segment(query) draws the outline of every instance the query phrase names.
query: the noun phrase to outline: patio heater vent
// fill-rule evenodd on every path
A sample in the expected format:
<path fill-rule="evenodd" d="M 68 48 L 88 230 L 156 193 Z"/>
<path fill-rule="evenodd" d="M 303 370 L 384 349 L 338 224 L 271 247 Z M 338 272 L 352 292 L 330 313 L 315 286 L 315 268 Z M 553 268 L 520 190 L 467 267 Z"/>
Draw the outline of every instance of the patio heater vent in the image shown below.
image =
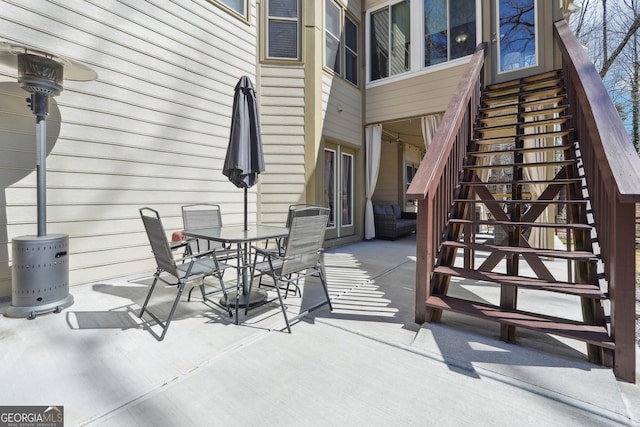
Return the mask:
<path fill-rule="evenodd" d="M 73 296 L 69 294 L 68 235 L 60 234 L 46 235 L 46 120 L 49 96 L 58 96 L 63 89 L 62 84 L 65 66 L 71 72 L 67 79 L 72 80 L 94 80 L 97 76 L 94 71 L 77 62 L 25 47 L 0 42 L 0 64 L 12 66 L 17 69 L 18 74 L 17 79 L 22 89 L 30 93 L 27 103 L 36 118 L 36 154 L 38 225 L 38 236 L 21 236 L 12 239 L 12 303 L 6 313 L 7 317 L 24 317 L 33 318 L 40 313 L 57 312 L 73 304 Z"/>

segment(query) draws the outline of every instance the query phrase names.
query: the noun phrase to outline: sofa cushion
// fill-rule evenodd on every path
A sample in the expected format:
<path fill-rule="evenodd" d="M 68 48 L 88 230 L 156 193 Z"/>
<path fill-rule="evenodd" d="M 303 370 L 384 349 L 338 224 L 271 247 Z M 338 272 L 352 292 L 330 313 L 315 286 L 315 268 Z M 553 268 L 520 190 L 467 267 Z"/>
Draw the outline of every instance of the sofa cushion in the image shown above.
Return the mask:
<path fill-rule="evenodd" d="M 396 218 L 399 219 L 401 218 L 401 211 L 399 206 L 397 205 L 392 205 L 393 212 Z"/>
<path fill-rule="evenodd" d="M 374 214 L 384 214 L 385 212 L 384 205 L 374 205 Z"/>
<path fill-rule="evenodd" d="M 384 205 L 384 214 L 389 215 L 395 215 L 393 208 L 391 205 Z"/>

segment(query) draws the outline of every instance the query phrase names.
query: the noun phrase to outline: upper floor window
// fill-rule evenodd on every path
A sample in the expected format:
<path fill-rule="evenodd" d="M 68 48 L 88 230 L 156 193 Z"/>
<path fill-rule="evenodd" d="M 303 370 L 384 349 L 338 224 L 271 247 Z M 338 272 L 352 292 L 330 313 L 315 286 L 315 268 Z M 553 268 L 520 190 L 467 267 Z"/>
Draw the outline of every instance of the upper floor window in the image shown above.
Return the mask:
<path fill-rule="evenodd" d="M 214 2 L 220 3 L 224 5 L 228 9 L 236 13 L 245 19 L 248 19 L 247 14 L 247 0 L 214 0 Z"/>
<path fill-rule="evenodd" d="M 375 80 L 402 73 L 410 70 L 411 61 L 410 0 L 402 0 L 371 13 L 370 18 L 370 80 Z"/>
<path fill-rule="evenodd" d="M 358 25 L 332 0 L 325 0 L 325 66 L 355 85 L 358 85 Z"/>
<path fill-rule="evenodd" d="M 468 0 L 424 0 L 424 35 L 425 39 L 424 50 L 424 66 L 430 66 L 472 54 L 476 47 L 476 2 Z"/>
<path fill-rule="evenodd" d="M 367 11 L 366 47 L 367 49 L 368 83 L 399 75 L 408 75 L 412 72 L 419 72 L 429 67 L 472 55 L 475 51 L 480 33 L 478 16 L 481 0 L 387 0 L 384 5 Z M 499 0 L 509 3 L 522 0 Z"/>
<path fill-rule="evenodd" d="M 299 0 L 267 0 L 267 42 L 266 46 L 268 58 L 287 59 L 300 59 L 300 7 Z"/>

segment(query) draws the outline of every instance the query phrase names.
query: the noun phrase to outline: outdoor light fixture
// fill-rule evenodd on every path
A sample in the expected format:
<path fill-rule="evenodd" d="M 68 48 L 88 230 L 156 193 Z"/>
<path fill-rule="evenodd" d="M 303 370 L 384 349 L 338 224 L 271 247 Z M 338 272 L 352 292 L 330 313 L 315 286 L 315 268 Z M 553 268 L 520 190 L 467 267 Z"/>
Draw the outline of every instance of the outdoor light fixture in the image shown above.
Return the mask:
<path fill-rule="evenodd" d="M 22 236 L 12 239 L 12 303 L 5 315 L 11 317 L 27 317 L 32 318 L 39 314 L 49 312 L 59 312 L 73 303 L 73 297 L 69 294 L 68 275 L 68 235 L 60 234 L 46 235 L 46 117 L 48 113 L 49 96 L 58 96 L 63 89 L 63 79 L 72 80 L 89 81 L 97 78 L 96 72 L 78 62 L 28 47 L 4 43 L 0 43 L 0 65 L 5 65 L 17 70 L 17 79 L 22 89 L 31 94 L 26 103 L 36 117 L 36 162 L 37 184 L 37 236 Z"/>

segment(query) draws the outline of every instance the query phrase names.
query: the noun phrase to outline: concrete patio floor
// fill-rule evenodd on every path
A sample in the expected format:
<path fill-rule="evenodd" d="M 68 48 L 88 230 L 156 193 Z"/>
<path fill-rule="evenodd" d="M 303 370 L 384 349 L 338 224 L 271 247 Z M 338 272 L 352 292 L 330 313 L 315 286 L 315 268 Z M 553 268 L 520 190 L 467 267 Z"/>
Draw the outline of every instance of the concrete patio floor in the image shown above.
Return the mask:
<path fill-rule="evenodd" d="M 154 336 L 160 327 L 136 317 L 150 284 L 150 274 L 72 287 L 75 303 L 61 313 L 42 315 L 33 320 L 0 317 L 0 405 L 64 405 L 65 425 L 150 426 L 435 426 L 534 426 L 640 425 L 640 386 L 616 380 L 611 370 L 587 363 L 584 344 L 519 329 L 518 345 L 500 342 L 498 325 L 446 313 L 441 324 L 414 324 L 415 235 L 394 242 L 374 240 L 327 250 L 325 262 L 334 311 L 323 306 L 293 325 L 291 334 L 283 332 L 284 321 L 278 305 L 269 304 L 240 317 L 239 326 L 219 308 L 196 299 L 182 302 L 164 341 L 158 342 Z M 543 304 L 565 314 L 581 313 L 575 300 L 523 294 L 520 299 L 527 310 Z M 307 281 L 302 297 L 287 298 L 288 311 L 295 315 L 321 299 L 319 282 Z M 464 282 L 458 291 L 491 301 L 495 289 Z M 152 299 L 151 309 L 161 315 L 176 288 L 163 288 L 161 301 Z M 5 312 L 11 301 L 0 303 L 0 314 Z"/>

